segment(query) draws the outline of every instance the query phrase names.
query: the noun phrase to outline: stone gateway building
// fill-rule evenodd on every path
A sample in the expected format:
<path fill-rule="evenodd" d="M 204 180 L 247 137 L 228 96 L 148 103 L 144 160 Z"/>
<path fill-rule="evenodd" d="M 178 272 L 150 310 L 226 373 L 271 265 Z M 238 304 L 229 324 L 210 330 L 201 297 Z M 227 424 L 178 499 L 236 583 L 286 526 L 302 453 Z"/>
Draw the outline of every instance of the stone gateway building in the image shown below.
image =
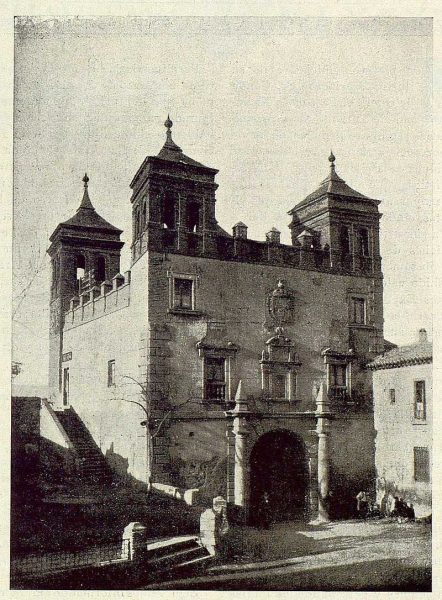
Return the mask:
<path fill-rule="evenodd" d="M 81 456 L 82 446 L 76 439 L 80 424 L 88 431 L 114 471 L 138 481 L 174 486 L 182 490 L 199 489 L 200 497 L 221 494 L 245 516 L 254 517 L 266 494 L 275 520 L 340 516 L 352 509 L 357 492 L 374 481 L 374 437 L 371 372 L 364 366 L 384 349 L 381 257 L 379 251 L 379 202 L 351 189 L 335 171 L 335 156 L 330 155 L 329 173 L 314 192 L 291 209 L 291 246 L 280 243 L 280 232 L 272 227 L 263 241 L 249 240 L 245 223 L 234 224 L 231 235 L 220 227 L 216 218 L 216 171 L 186 156 L 172 139 L 170 118 L 166 119 L 167 140 L 157 156 L 147 156 L 130 183 L 133 226 L 131 270 L 120 273 L 121 230 L 104 220 L 93 208 L 85 175 L 83 199 L 75 215 L 55 228 L 48 251 L 52 261 L 50 356 L 51 415 L 69 446 Z M 157 429 L 153 441 L 145 428 L 153 423 Z"/>

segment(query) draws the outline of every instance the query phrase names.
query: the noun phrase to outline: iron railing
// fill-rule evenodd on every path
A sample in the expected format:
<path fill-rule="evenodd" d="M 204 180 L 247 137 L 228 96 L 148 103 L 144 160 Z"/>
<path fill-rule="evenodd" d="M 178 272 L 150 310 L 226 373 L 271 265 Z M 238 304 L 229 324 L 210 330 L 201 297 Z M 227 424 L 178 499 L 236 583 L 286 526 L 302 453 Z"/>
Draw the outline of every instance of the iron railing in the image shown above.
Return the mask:
<path fill-rule="evenodd" d="M 114 562 L 129 560 L 131 555 L 130 540 L 126 539 L 111 545 L 90 548 L 76 552 L 70 552 L 64 551 L 41 554 L 33 554 L 18 558 L 12 558 L 10 570 L 13 578 L 25 577 L 49 574 L 62 571 L 66 571 L 89 566 L 97 566 Z"/>

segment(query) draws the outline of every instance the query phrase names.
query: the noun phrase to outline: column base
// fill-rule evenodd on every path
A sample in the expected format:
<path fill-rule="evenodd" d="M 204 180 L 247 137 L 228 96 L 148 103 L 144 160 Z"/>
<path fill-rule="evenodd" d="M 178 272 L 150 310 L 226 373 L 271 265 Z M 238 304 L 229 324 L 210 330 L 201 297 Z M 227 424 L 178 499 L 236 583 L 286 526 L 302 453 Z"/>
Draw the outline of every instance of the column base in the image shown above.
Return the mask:
<path fill-rule="evenodd" d="M 327 524 L 332 522 L 329 518 L 323 517 L 317 517 L 317 518 L 308 522 L 308 525 L 316 526 L 319 525 Z"/>

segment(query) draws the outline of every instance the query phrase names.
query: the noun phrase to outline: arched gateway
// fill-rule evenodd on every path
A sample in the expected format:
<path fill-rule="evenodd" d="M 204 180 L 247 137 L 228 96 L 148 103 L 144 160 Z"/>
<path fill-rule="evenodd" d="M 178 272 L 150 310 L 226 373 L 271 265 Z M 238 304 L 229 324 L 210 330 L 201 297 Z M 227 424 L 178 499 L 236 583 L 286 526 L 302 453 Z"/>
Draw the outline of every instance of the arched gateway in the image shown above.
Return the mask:
<path fill-rule="evenodd" d="M 253 447 L 250 457 L 250 521 L 256 523 L 261 513 L 264 494 L 268 495 L 268 507 L 273 521 L 296 520 L 304 519 L 308 516 L 309 470 L 305 447 L 303 441 L 295 434 L 287 430 L 277 430 L 266 433 L 260 437 Z"/>

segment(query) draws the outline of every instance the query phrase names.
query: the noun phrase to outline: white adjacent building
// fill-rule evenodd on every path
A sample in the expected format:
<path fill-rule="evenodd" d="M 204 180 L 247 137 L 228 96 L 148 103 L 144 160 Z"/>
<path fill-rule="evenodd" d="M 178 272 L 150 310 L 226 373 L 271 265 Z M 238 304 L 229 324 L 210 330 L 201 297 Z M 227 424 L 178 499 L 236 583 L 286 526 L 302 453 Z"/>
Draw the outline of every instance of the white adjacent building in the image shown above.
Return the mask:
<path fill-rule="evenodd" d="M 378 502 L 389 491 L 413 503 L 417 517 L 431 513 L 432 418 L 432 343 L 428 341 L 426 330 L 420 329 L 417 343 L 392 349 L 373 360 L 368 366 L 373 372 L 374 416 L 376 435 L 376 465 Z"/>

